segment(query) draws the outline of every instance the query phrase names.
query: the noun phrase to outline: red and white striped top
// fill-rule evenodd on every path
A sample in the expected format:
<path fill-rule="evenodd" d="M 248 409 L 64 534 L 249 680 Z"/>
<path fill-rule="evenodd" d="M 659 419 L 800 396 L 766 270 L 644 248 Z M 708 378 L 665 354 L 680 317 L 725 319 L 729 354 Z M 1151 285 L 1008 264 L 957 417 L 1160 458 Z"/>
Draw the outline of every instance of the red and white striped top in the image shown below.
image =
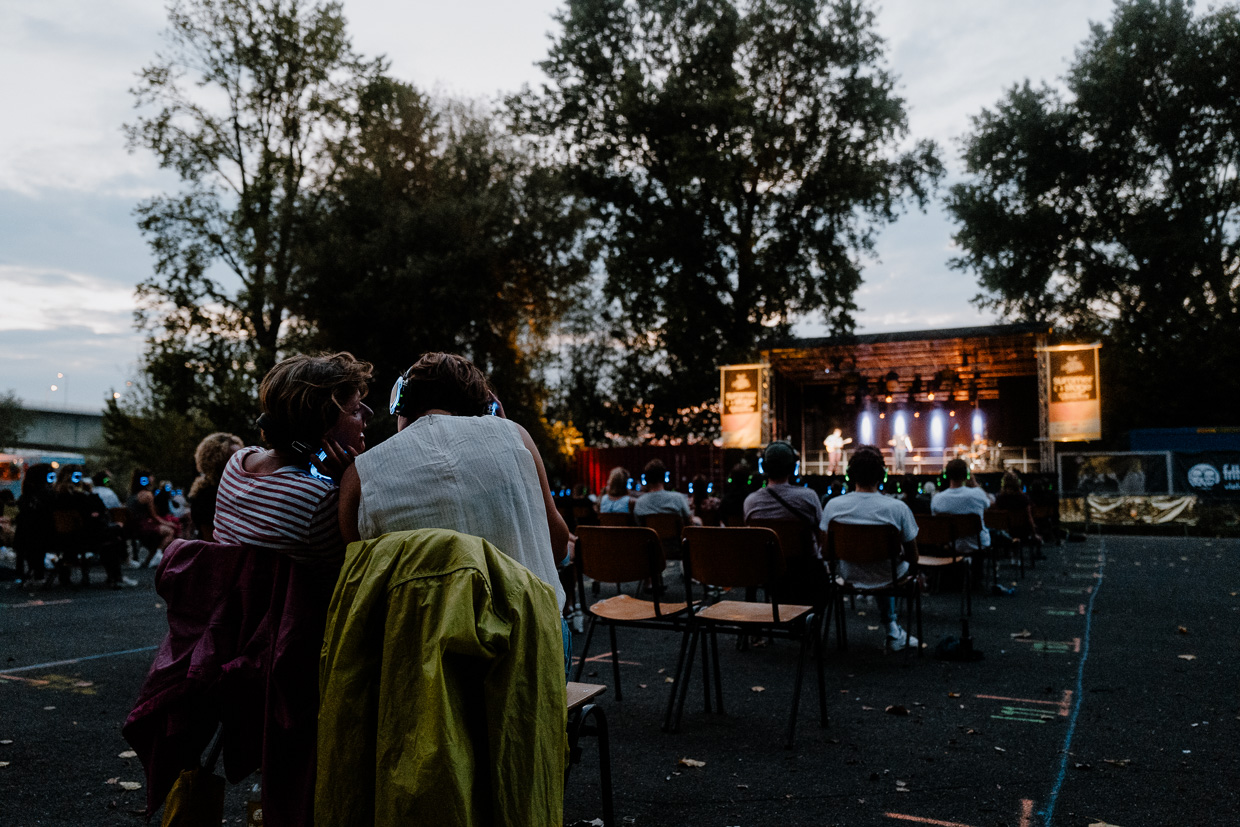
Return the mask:
<path fill-rule="evenodd" d="M 339 531 L 338 512 L 338 488 L 330 482 L 313 477 L 305 470 L 288 465 L 268 474 L 254 474 L 245 469 L 246 458 L 260 451 L 256 446 L 237 451 L 230 459 L 220 479 L 214 525 L 216 543 L 249 545 L 288 553 L 293 559 L 307 561 L 341 560 L 343 556 L 344 544 Z"/>

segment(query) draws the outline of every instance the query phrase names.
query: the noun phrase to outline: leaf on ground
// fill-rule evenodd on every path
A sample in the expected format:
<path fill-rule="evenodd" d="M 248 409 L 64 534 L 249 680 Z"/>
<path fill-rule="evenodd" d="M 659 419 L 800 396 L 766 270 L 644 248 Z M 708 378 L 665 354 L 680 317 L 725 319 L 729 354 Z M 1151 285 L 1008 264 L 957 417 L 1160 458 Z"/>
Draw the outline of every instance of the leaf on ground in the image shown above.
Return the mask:
<path fill-rule="evenodd" d="M 1186 626 L 1181 625 L 1177 627 L 1177 631 L 1181 634 L 1188 634 L 1188 630 Z"/>
<path fill-rule="evenodd" d="M 0 745 L 10 745 L 14 742 L 13 741 L 12 739 L 2 739 L 4 740 L 0 740 Z"/>
<path fill-rule="evenodd" d="M 114 777 L 106 780 L 105 784 L 114 785 L 120 781 L 119 777 Z"/>
<path fill-rule="evenodd" d="M 1182 654 L 1177 657 L 1184 660 L 1189 661 L 1197 659 L 1197 656 L 1190 654 Z"/>
<path fill-rule="evenodd" d="M 646 684 L 642 683 L 644 684 L 639 684 L 639 688 L 645 689 L 646 687 L 647 689 L 647 684 Z"/>
<path fill-rule="evenodd" d="M 745 790 L 749 789 L 749 785 L 747 784 L 736 784 L 736 788 Z"/>
<path fill-rule="evenodd" d="M 135 791 L 142 788 L 142 784 L 134 781 L 121 781 L 117 784 L 123 789 L 129 791 Z"/>
<path fill-rule="evenodd" d="M 995 745 L 994 749 L 999 752 L 1003 753 L 1007 751 L 1003 748 Z"/>
<path fill-rule="evenodd" d="M 889 714 L 903 716 L 908 716 L 910 713 L 909 709 L 902 705 L 888 705 L 884 711 Z"/>
<path fill-rule="evenodd" d="M 1131 763 L 1131 759 L 1103 759 L 1103 762 L 1110 765 L 1121 767 L 1127 767 Z"/>
<path fill-rule="evenodd" d="M 862 617 L 866 616 L 866 612 L 862 611 L 860 611 L 856 612 L 857 616 Z"/>
<path fill-rule="evenodd" d="M 751 686 L 751 691 L 755 693 L 760 693 L 765 691 L 765 687 L 761 686 Z"/>
<path fill-rule="evenodd" d="M 664 682 L 667 683 L 674 683 L 674 678 L 669 676 L 664 678 Z"/>
<path fill-rule="evenodd" d="M 876 631 L 880 629 L 881 627 L 877 625 L 873 625 L 871 626 L 867 626 L 867 630 L 872 631 Z"/>
<path fill-rule="evenodd" d="M 95 684 L 91 681 L 78 681 L 73 683 L 73 687 L 78 688 L 87 688 L 92 686 Z"/>
<path fill-rule="evenodd" d="M 947 695 L 950 698 L 957 698 L 961 697 L 961 694 L 956 692 L 948 692 Z"/>
<path fill-rule="evenodd" d="M 7 761 L 0 761 L 0 768 L 8 767 L 11 763 Z"/>
<path fill-rule="evenodd" d="M 48 705 L 50 706 L 44 706 L 43 709 L 45 711 L 52 711 L 56 709 L 57 708 L 53 705 Z"/>
<path fill-rule="evenodd" d="M 1022 631 L 1010 634 L 1010 638 L 1018 638 L 1023 639 L 1032 637 L 1032 633 L 1028 630 L 1022 630 Z"/>
<path fill-rule="evenodd" d="M 1082 762 L 1074 762 L 1073 767 L 1074 769 L 1083 770 L 1092 770 L 1092 766 L 1088 763 Z"/>
<path fill-rule="evenodd" d="M 1113 824 L 1107 822 L 1101 821 L 1096 822 L 1091 822 L 1087 827 L 1120 827 L 1119 825 Z"/>
<path fill-rule="evenodd" d="M 118 754 L 118 758 L 128 759 L 137 757 L 137 753 L 133 750 L 127 750 Z"/>
<path fill-rule="evenodd" d="M 707 762 L 686 757 L 682 757 L 677 764 L 688 767 L 700 768 L 705 766 Z"/>
<path fill-rule="evenodd" d="M 873 711 L 874 707 L 864 705 L 860 708 L 864 711 Z"/>

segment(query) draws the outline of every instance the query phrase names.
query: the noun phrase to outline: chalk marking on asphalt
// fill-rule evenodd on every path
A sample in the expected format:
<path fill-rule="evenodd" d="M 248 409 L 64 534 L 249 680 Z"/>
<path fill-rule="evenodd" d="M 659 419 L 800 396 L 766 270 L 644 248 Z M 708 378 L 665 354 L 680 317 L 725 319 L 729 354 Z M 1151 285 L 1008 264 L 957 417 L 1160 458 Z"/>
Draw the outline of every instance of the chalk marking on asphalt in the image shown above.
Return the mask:
<path fill-rule="evenodd" d="M 1097 579 L 1101 578 L 1101 573 L 1097 571 L 1092 572 L 1073 572 L 1066 575 L 1071 579 Z"/>
<path fill-rule="evenodd" d="M 1033 801 L 1030 799 L 1022 799 L 1022 809 L 1019 827 L 1030 827 L 1030 820 L 1032 815 Z"/>
<path fill-rule="evenodd" d="M 1024 703 L 1055 706 L 1058 707 L 1058 714 L 1065 717 L 1069 714 L 1073 692 L 1072 690 L 1064 690 L 1063 697 L 1057 701 L 1019 698 L 981 694 L 976 694 L 975 697 L 979 699 L 985 699 L 1007 701 L 1017 703 Z"/>
<path fill-rule="evenodd" d="M 21 603 L 9 604 L 0 604 L 5 608 L 20 608 L 39 607 L 66 604 L 74 602 L 72 599 L 66 598 L 64 599 L 47 601 L 41 600 L 32 600 Z"/>
<path fill-rule="evenodd" d="M 1066 642 L 1057 641 L 1035 640 L 1028 638 L 1013 638 L 1014 642 L 1026 643 L 1031 644 L 1033 649 L 1036 651 L 1059 653 L 1066 653 L 1070 651 L 1074 653 L 1081 653 L 1081 638 L 1078 637 Z"/>
<path fill-rule="evenodd" d="M 1045 614 L 1049 616 L 1069 617 L 1077 614 L 1076 610 L 1051 607 L 1044 607 Z"/>
<path fill-rule="evenodd" d="M 24 677 L 14 675 L 0 674 L 0 680 L 4 680 L 24 683 L 28 685 L 37 686 L 45 686 L 50 685 L 51 681 Z"/>
<path fill-rule="evenodd" d="M 585 663 L 611 662 L 612 656 L 610 652 L 607 652 L 585 659 Z M 624 665 L 631 665 L 640 666 L 641 662 L 633 662 L 622 660 L 618 660 L 619 664 Z M 578 655 L 573 658 L 574 663 L 582 661 Z"/>
<path fill-rule="evenodd" d="M 1057 716 L 1056 711 L 1019 707 L 1004 705 L 1001 709 L 999 714 L 991 715 L 991 719 L 1040 724 L 1045 724 L 1049 720 L 1054 720 Z"/>
<path fill-rule="evenodd" d="M 158 646 L 148 646 L 139 648 L 92 655 L 10 669 L 4 669 L 0 674 L 1 679 L 18 673 L 67 665 L 104 658 L 154 651 Z"/>
<path fill-rule="evenodd" d="M 933 819 L 905 814 L 892 812 L 888 812 L 883 814 L 888 818 L 930 825 L 936 825 L 936 827 L 971 827 L 973 826 L 957 822 Z"/>
<path fill-rule="evenodd" d="M 1099 535 L 1100 547 L 1099 553 L 1100 563 L 1097 586 L 1092 592 L 1087 613 L 1085 617 L 1084 646 L 1078 666 L 1078 673 L 1076 681 L 1076 701 L 1069 718 L 1057 777 L 1047 801 L 1046 807 L 1041 813 L 1044 817 L 1044 827 L 1051 827 L 1053 823 L 1054 811 L 1058 795 L 1066 776 L 1072 740 L 1083 699 L 1083 675 L 1089 652 L 1089 644 L 1093 613 L 1093 605 L 1101 586 L 1106 563 L 1106 548 L 1105 537 Z"/>

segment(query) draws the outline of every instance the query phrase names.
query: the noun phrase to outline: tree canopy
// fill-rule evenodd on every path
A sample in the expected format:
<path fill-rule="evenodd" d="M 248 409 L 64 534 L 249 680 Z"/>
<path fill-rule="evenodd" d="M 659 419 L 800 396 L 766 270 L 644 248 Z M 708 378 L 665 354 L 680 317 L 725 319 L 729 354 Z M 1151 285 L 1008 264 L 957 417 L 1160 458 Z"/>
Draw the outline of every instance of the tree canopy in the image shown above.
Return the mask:
<path fill-rule="evenodd" d="M 592 210 L 592 231 L 603 245 L 601 301 L 568 352 L 566 386 L 590 393 L 565 395 L 565 410 L 588 424 L 592 440 L 613 426 L 637 435 L 673 438 L 713 436 L 718 426 L 707 405 L 717 394 L 717 366 L 752 358 L 758 345 L 784 335 L 795 318 L 819 315 L 838 331 L 851 330 L 862 260 L 872 251 L 876 227 L 893 219 L 908 194 L 922 203 L 941 171 L 933 145 L 922 141 L 899 153 L 907 132 L 904 103 L 896 94 L 869 6 L 852 0 L 569 0 L 557 19 L 561 27 L 543 64 L 549 83 L 510 100 L 519 127 L 556 148 L 568 178 Z"/>
<path fill-rule="evenodd" d="M 34 419 L 33 414 L 25 409 L 21 401 L 12 390 L 0 394 L 0 448 L 16 446 Z"/>
<path fill-rule="evenodd" d="M 1197 15 L 1188 0 L 1120 0 L 1108 27 L 1096 23 L 1064 80 L 1065 91 L 1024 82 L 976 117 L 963 145 L 967 179 L 952 188 L 947 207 L 960 226 L 955 239 L 962 252 L 953 266 L 976 273 L 983 291 L 976 301 L 1014 318 L 1052 322 L 1073 334 L 1105 337 L 1104 370 L 1111 387 L 1105 416 L 1113 431 L 1137 425 L 1235 424 L 1240 416 L 1233 402 L 1240 394 L 1234 360 L 1240 353 L 1240 217 L 1240 12 L 1230 4 Z"/>

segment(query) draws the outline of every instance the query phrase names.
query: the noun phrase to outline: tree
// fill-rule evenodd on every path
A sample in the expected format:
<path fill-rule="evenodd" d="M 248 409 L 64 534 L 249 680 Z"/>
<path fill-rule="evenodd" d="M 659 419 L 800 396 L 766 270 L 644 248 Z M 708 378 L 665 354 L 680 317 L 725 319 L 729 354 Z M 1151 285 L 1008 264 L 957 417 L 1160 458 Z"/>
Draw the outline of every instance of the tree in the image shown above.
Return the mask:
<path fill-rule="evenodd" d="M 0 448 L 9 447 L 15 447 L 33 421 L 34 415 L 25 409 L 21 401 L 12 390 L 0 395 Z"/>
<path fill-rule="evenodd" d="M 351 50 L 339 3 L 290 0 L 172 0 L 168 7 L 167 51 L 141 72 L 133 93 L 142 115 L 125 129 L 130 148 L 149 150 L 184 182 L 182 192 L 147 199 L 137 210 L 139 225 L 155 256 L 154 274 L 139 285 L 138 323 L 149 331 L 146 359 L 152 382 L 153 404 L 186 416 L 197 410 L 222 426 L 253 408 L 256 382 L 277 360 L 282 345 L 301 323 L 290 315 L 307 239 L 307 218 L 321 192 L 339 173 L 337 147 L 351 129 L 358 91 L 383 71 L 382 61 L 364 61 Z"/>
<path fill-rule="evenodd" d="M 366 88 L 359 105 L 358 130 L 341 149 L 341 172 L 318 204 L 316 240 L 303 268 L 303 287 L 295 312 L 314 330 L 306 346 L 353 349 L 376 363 L 378 382 L 390 382 L 422 352 L 440 349 L 465 354 L 491 377 L 508 413 L 550 448 L 543 416 L 545 389 L 540 373 L 560 318 L 580 298 L 589 267 L 591 241 L 583 236 L 584 215 L 559 182 L 559 172 L 540 163 L 530 147 L 504 133 L 484 109 L 450 101 L 435 102 L 404 83 L 381 78 Z"/>
<path fill-rule="evenodd" d="M 983 291 L 976 301 L 1013 318 L 1054 322 L 1070 335 L 1106 337 L 1103 364 L 1110 402 L 1103 411 L 1111 434 L 1136 425 L 1237 424 L 1240 415 L 1232 401 L 1240 396 L 1240 381 L 1233 367 L 1240 354 L 1240 259 L 1238 253 L 1240 190 L 1240 13 L 1230 4 L 1195 17 L 1187 0 L 1120 0 L 1108 28 L 1096 24 L 1067 75 L 1064 92 L 1026 82 L 1010 90 L 995 108 L 977 116 L 963 146 L 968 179 L 952 188 L 947 207 L 961 227 L 954 238 L 962 251 L 953 266 L 976 273 Z"/>
<path fill-rule="evenodd" d="M 536 93 L 528 90 L 510 101 L 520 127 L 558 147 L 569 177 L 592 209 L 595 231 L 604 244 L 604 310 L 594 324 L 606 337 L 593 343 L 612 356 L 611 386 L 635 433 L 648 425 L 653 436 L 700 438 L 718 431 L 706 403 L 717 395 L 717 365 L 752 358 L 758 345 L 784 335 L 797 317 L 821 313 L 836 331 L 850 330 L 862 259 L 873 250 L 875 227 L 894 218 L 906 193 L 924 203 L 928 187 L 942 172 L 932 144 L 921 142 L 902 155 L 895 148 L 907 133 L 904 105 L 883 62 L 883 42 L 875 32 L 873 11 L 856 0 L 569 0 L 543 69 L 551 80 Z M 593 365 L 569 365 L 570 370 L 594 370 Z"/>

